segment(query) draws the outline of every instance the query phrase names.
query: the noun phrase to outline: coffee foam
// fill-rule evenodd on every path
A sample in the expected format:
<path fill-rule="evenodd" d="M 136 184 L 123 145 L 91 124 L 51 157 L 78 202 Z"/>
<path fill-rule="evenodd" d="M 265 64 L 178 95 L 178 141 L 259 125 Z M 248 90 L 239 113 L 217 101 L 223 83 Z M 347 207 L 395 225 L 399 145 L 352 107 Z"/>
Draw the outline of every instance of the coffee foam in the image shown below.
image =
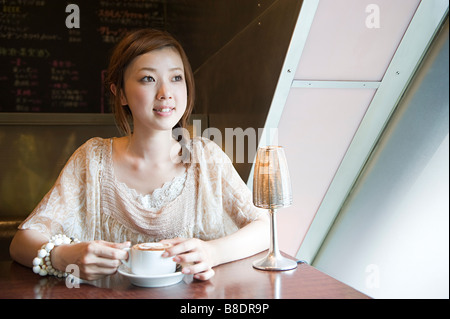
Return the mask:
<path fill-rule="evenodd" d="M 166 243 L 167 244 L 161 243 L 139 243 L 141 244 L 137 244 L 132 247 L 134 249 L 149 251 L 161 251 L 171 247 L 173 245 Z"/>

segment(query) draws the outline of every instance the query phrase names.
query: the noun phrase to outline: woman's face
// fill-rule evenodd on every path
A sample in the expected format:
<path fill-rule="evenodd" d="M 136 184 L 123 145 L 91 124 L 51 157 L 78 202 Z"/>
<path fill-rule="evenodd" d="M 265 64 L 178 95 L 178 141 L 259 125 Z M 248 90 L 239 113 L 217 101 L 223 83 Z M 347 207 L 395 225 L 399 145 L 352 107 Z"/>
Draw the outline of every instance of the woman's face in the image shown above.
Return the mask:
<path fill-rule="evenodd" d="M 186 109 L 187 101 L 187 89 L 184 74 L 184 67 L 180 56 L 174 48 L 166 47 L 161 49 L 155 50 L 139 56 L 132 61 L 125 71 L 124 76 L 124 93 L 121 97 L 121 101 L 123 105 L 128 105 L 132 113 L 134 126 L 135 131 L 141 127 L 145 129 L 156 130 L 171 130 L 176 125 L 183 115 Z"/>

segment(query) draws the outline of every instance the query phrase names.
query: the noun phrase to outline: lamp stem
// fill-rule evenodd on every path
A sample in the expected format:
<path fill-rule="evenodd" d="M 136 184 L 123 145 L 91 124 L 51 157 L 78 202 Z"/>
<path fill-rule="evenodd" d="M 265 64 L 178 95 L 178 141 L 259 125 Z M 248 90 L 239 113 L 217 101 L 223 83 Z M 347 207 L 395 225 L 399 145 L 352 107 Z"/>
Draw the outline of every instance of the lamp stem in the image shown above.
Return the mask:
<path fill-rule="evenodd" d="M 269 254 L 277 258 L 280 254 L 278 246 L 277 233 L 276 214 L 277 210 L 274 208 L 270 208 L 270 237 L 271 235 Z"/>
<path fill-rule="evenodd" d="M 277 237 L 276 214 L 277 210 L 273 208 L 269 208 L 270 216 L 270 245 L 268 253 L 263 259 L 257 260 L 253 263 L 253 267 L 257 269 L 264 270 L 279 270 L 279 271 L 295 269 L 297 266 L 297 262 L 291 259 L 286 258 L 282 256 L 279 250 L 278 245 Z"/>

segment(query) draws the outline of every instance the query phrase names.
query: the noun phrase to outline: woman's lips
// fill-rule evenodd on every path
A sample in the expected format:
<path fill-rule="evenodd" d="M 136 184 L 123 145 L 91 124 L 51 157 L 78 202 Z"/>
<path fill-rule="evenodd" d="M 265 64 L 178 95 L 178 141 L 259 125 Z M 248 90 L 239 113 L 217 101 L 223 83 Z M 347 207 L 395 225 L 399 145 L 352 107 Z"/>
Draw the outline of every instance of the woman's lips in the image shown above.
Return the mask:
<path fill-rule="evenodd" d="M 173 113 L 174 107 L 157 107 L 159 108 L 154 108 L 153 110 L 157 115 L 162 116 L 169 116 Z"/>

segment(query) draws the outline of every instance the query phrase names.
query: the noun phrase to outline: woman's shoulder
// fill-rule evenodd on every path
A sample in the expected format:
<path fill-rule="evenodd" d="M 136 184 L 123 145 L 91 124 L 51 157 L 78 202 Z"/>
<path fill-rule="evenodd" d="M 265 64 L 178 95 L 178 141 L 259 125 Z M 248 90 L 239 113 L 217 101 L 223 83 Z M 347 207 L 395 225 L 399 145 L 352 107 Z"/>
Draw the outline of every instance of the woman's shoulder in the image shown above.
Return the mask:
<path fill-rule="evenodd" d="M 82 144 L 82 145 L 77 148 L 73 155 L 75 157 L 96 157 L 101 156 L 106 148 L 111 144 L 111 138 L 110 138 L 93 137 L 88 140 Z"/>
<path fill-rule="evenodd" d="M 191 141 L 192 152 L 193 160 L 197 160 L 200 162 L 206 161 L 206 163 L 213 163 L 217 164 L 226 162 L 227 164 L 230 160 L 226 153 L 222 149 L 218 144 L 211 140 L 207 138 L 203 137 L 194 137 Z"/>
<path fill-rule="evenodd" d="M 105 146 L 106 144 L 111 143 L 112 138 L 93 137 L 89 139 L 80 147 L 83 147 L 92 148 Z"/>
<path fill-rule="evenodd" d="M 197 136 L 196 136 L 191 139 L 191 143 L 193 147 L 200 148 L 214 147 L 217 146 L 218 148 L 218 145 L 211 140 L 205 137 Z"/>

